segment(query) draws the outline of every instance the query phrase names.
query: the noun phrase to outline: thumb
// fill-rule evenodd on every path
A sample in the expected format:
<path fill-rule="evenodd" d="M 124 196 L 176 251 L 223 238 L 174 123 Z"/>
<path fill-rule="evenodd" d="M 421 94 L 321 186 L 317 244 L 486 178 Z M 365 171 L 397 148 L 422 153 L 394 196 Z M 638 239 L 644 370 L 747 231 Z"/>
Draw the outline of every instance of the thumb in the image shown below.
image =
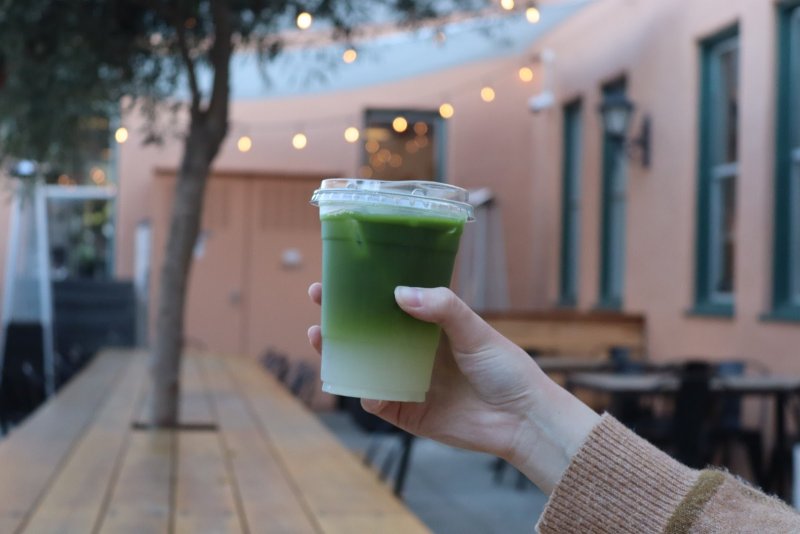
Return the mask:
<path fill-rule="evenodd" d="M 440 325 L 448 336 L 453 350 L 460 353 L 473 354 L 483 351 L 493 345 L 504 342 L 504 338 L 473 311 L 458 297 L 450 289 L 442 287 L 429 289 L 403 286 L 398 286 L 395 290 L 395 298 L 399 306 L 408 314 L 418 319 Z"/>

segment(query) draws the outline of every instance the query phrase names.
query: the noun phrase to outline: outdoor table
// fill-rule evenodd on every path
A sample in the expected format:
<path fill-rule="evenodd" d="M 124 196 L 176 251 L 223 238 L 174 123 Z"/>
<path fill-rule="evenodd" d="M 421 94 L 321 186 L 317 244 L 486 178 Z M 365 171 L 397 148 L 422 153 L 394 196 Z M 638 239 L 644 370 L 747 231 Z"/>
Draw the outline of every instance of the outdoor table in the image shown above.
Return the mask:
<path fill-rule="evenodd" d="M 354 454 L 343 447 L 318 419 L 255 362 L 240 358 L 198 354 L 184 358 L 182 369 L 181 426 L 172 430 L 151 430 L 135 424 L 146 411 L 148 388 L 146 355 L 138 351 L 105 351 L 54 397 L 0 442 L 0 532 L 188 532 L 309 532 L 342 533 L 358 532 L 421 533 L 430 532 Z"/>
<path fill-rule="evenodd" d="M 581 357 L 577 356 L 537 356 L 533 358 L 537 364 L 545 373 L 560 374 L 566 374 L 580 372 L 591 372 L 610 371 L 613 367 L 613 362 L 606 359 Z"/>
<path fill-rule="evenodd" d="M 800 393 L 800 376 L 772 375 L 755 375 L 751 376 L 738 376 L 712 377 L 710 384 L 711 391 L 719 395 L 745 396 L 752 395 L 774 397 L 774 428 L 775 442 L 768 469 L 768 474 L 779 496 L 785 499 L 789 498 L 787 486 L 790 478 L 791 449 L 787 443 L 785 421 L 787 403 L 792 396 Z M 645 395 L 676 394 L 680 386 L 680 378 L 673 373 L 633 374 L 599 373 L 575 373 L 568 378 L 567 387 L 571 390 L 578 388 L 613 394 Z"/>

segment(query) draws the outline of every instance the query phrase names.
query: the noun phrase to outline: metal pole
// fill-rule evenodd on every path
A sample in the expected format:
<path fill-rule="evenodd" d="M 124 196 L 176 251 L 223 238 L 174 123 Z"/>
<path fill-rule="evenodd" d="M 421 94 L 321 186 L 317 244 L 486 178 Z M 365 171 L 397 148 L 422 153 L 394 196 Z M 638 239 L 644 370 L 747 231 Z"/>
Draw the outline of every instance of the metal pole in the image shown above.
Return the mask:
<path fill-rule="evenodd" d="M 46 197 L 43 185 L 37 183 L 35 191 L 35 214 L 37 257 L 37 267 L 39 278 L 39 291 L 43 341 L 43 368 L 45 383 L 45 393 L 49 397 L 55 393 L 55 369 L 53 339 L 53 313 L 52 290 L 50 276 L 50 265 L 47 222 Z"/>
<path fill-rule="evenodd" d="M 7 250 L 6 265 L 3 296 L 2 317 L 0 324 L 0 384 L 2 384 L 2 380 L 4 369 L 4 364 L 6 349 L 5 345 L 8 326 L 11 320 L 11 309 L 13 305 L 15 287 L 14 282 L 19 244 L 19 221 L 22 201 L 19 190 L 14 192 L 9 231 L 9 240 Z"/>

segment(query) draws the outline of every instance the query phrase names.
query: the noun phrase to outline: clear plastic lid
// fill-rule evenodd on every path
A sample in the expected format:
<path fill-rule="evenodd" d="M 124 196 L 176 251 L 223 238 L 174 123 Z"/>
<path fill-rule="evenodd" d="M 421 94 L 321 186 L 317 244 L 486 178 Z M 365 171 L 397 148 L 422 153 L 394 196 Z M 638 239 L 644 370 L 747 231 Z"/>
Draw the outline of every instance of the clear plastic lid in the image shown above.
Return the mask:
<path fill-rule="evenodd" d="M 423 211 L 436 215 L 470 221 L 474 219 L 473 208 L 468 202 L 468 191 L 460 187 L 428 181 L 386 181 L 345 178 L 324 179 L 320 187 L 312 195 L 311 204 L 322 208 L 329 207 L 366 206 L 370 205 L 399 208 L 403 210 Z"/>

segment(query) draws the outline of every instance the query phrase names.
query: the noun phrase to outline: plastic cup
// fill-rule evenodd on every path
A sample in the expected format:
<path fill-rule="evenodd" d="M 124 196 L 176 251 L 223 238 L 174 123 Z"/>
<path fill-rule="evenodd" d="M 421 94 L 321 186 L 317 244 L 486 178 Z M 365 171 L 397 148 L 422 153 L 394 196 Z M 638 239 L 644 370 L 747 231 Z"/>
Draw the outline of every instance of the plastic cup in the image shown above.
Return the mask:
<path fill-rule="evenodd" d="M 342 178 L 323 180 L 320 188 L 314 192 L 311 203 L 319 207 L 322 230 L 323 255 L 322 338 L 322 389 L 326 392 L 344 396 L 423 403 L 430 384 L 431 372 L 440 334 L 438 326 L 414 319 L 399 308 L 393 295 L 396 286 L 429 287 L 449 286 L 463 225 L 472 218 L 472 207 L 467 203 L 468 193 L 463 188 L 427 181 L 380 181 Z"/>

